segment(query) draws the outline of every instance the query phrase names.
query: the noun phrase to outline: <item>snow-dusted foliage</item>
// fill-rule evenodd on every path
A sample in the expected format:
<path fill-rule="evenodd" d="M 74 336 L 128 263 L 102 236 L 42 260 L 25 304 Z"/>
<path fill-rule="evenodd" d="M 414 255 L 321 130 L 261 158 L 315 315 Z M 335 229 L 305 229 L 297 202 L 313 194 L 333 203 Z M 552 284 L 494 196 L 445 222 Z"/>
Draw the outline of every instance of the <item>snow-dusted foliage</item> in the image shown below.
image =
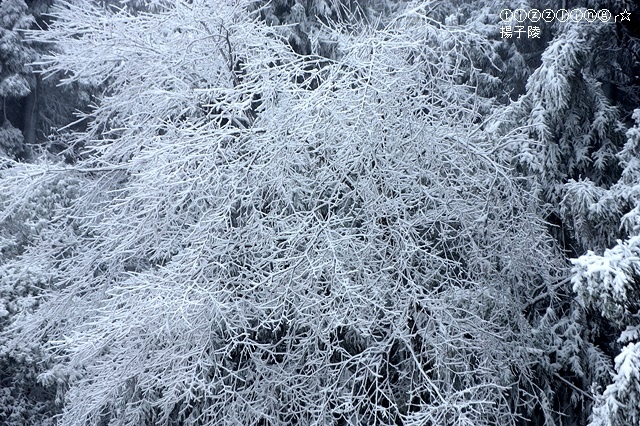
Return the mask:
<path fill-rule="evenodd" d="M 617 120 L 617 114 L 604 95 L 599 83 L 590 75 L 588 66 L 592 58 L 594 47 L 598 45 L 599 37 L 608 32 L 608 27 L 602 23 L 568 25 L 550 44 L 542 55 L 542 64 L 532 75 L 527 83 L 527 92 L 512 108 L 516 117 L 525 117 L 524 128 L 531 141 L 524 140 L 519 148 L 519 162 L 532 172 L 540 176 L 545 192 L 550 200 L 562 198 L 563 184 L 571 178 L 590 178 L 600 184 L 612 183 L 612 173 L 615 169 L 617 148 L 622 145 L 622 128 Z"/>
<path fill-rule="evenodd" d="M 71 189 L 66 182 L 66 178 L 46 183 L 35 177 L 24 180 L 25 176 L 3 171 L 0 193 L 0 361 L 0 425 L 51 424 L 53 420 L 55 388 L 47 389 L 37 382 L 37 377 L 47 364 L 37 341 L 16 345 L 7 344 L 11 336 L 5 330 L 17 314 L 35 309 L 39 294 L 49 283 L 50 272 L 43 265 L 24 262 L 21 256 L 45 229 L 49 228 L 58 208 L 66 203 Z M 40 114 L 45 115 L 50 123 L 66 121 L 71 113 L 65 109 L 66 114 L 56 114 L 55 106 L 71 97 L 59 99 L 60 90 L 52 90 L 44 97 L 30 63 L 38 58 L 40 46 L 24 37 L 24 31 L 34 26 L 48 6 L 47 1 L 3 0 L 0 5 L 0 168 L 5 168 L 15 160 L 28 158 L 38 135 Z"/>
<path fill-rule="evenodd" d="M 30 76 L 24 66 L 35 58 L 33 50 L 23 43 L 19 30 L 29 29 L 33 22 L 33 16 L 28 12 L 28 8 L 24 0 L 5 0 L 0 5 L 0 56 L 3 65 L 0 71 L 0 97 L 23 97 L 29 94 L 31 84 L 29 80 Z"/>
<path fill-rule="evenodd" d="M 6 425 L 53 424 L 52 415 L 55 411 L 55 386 L 44 386 L 36 380 L 50 363 L 39 342 L 28 340 L 16 344 L 11 342 L 11 334 L 6 332 L 6 328 L 16 316 L 31 312 L 38 307 L 42 291 L 48 289 L 54 281 L 54 270 L 47 265 L 28 261 L 28 253 L 37 242 L 58 235 L 56 229 L 59 222 L 68 220 L 58 215 L 78 194 L 81 180 L 70 175 L 48 174 L 5 160 L 2 165 L 6 168 L 10 163 L 18 166 L 1 171 L 0 217 L 0 328 L 4 333 L 0 335 L 0 366 L 2 385 L 0 396 L 0 423 Z M 58 238 L 57 244 L 65 244 L 64 238 Z"/>
<path fill-rule="evenodd" d="M 574 261 L 574 275 L 572 279 L 574 285 L 574 289 L 585 303 L 596 307 L 604 317 L 621 324 L 625 324 L 638 314 L 638 301 L 640 301 L 640 290 L 636 282 L 640 276 L 640 236 L 634 236 L 625 241 L 619 241 L 614 248 L 605 250 L 603 255 L 597 255 L 590 251 Z"/>
<path fill-rule="evenodd" d="M 33 161 L 41 151 L 58 151 L 68 147 L 48 146 L 44 143 L 49 135 L 73 121 L 73 114 L 78 109 L 82 109 L 88 102 L 89 88 L 76 85 L 59 86 L 57 79 L 50 79 L 44 82 L 34 72 L 32 64 L 38 60 L 41 53 L 56 48 L 51 45 L 44 45 L 24 36 L 32 28 L 46 28 L 46 13 L 50 5 L 51 0 L 38 0 L 26 2 L 22 0 L 5 0 L 0 3 L 0 157 Z"/>
<path fill-rule="evenodd" d="M 599 401 L 599 405 L 594 408 L 591 426 L 613 426 L 634 425 L 640 423 L 640 412 L 637 408 L 640 404 L 640 343 L 629 343 L 615 359 L 615 365 L 616 373 L 613 377 L 613 383 L 607 387 Z M 634 340 L 637 341 L 640 334 L 636 328 Z"/>
<path fill-rule="evenodd" d="M 640 289 L 640 236 L 638 236 L 638 211 L 640 204 L 638 197 L 640 177 L 638 170 L 638 145 L 640 141 L 640 133 L 637 125 L 627 132 L 628 140 L 619 157 L 623 170 L 621 180 L 608 190 L 601 190 L 600 198 L 585 207 L 593 211 L 595 205 L 605 202 L 615 203 L 615 211 L 621 219 L 621 231 L 627 236 L 625 240 L 618 240 L 616 245 L 599 255 L 591 251 L 574 260 L 573 277 L 574 290 L 583 304 L 593 307 L 605 318 L 622 331 L 618 342 L 625 345 L 620 353 L 615 359 L 615 374 L 611 383 L 599 397 L 599 404 L 593 409 L 592 426 L 606 425 L 617 426 L 639 423 L 640 419 Z M 640 124 L 640 109 L 634 115 L 636 122 Z"/>
<path fill-rule="evenodd" d="M 0 112 L 3 116 L 0 120 L 0 157 L 14 157 L 22 152 L 24 139 L 19 129 L 7 119 L 7 100 L 9 100 L 9 107 L 11 107 L 11 100 L 27 96 L 31 91 L 33 77 L 25 65 L 35 59 L 35 51 L 24 43 L 19 31 L 30 27 L 33 22 L 33 16 L 28 12 L 28 8 L 24 0 L 6 0 L 0 3 Z"/>
<path fill-rule="evenodd" d="M 466 32 L 450 30 L 427 16 L 425 6 L 414 5 L 379 29 L 338 25 L 325 28 L 339 53 L 334 59 L 298 54 L 279 26 L 256 19 L 261 13 L 247 2 L 181 1 L 157 13 L 129 12 L 86 2 L 59 2 L 49 29 L 36 36 L 41 42 L 56 43 L 57 51 L 40 62 L 48 74 L 63 73 L 66 81 L 109 86 L 87 119 L 88 128 L 68 142 L 87 147 L 76 165 L 6 165 L 0 181 L 9 198 L 3 204 L 5 223 L 19 223 L 21 191 L 37 178 L 51 216 L 11 267 L 37 266 L 47 297 L 22 312 L 11 348 L 39 341 L 47 348 L 49 369 L 39 377 L 44 386 L 57 386 L 65 406 L 59 425 L 106 424 L 301 424 L 510 425 L 540 406 L 550 420 L 553 416 L 547 379 L 533 376 L 546 349 L 531 324 L 535 303 L 552 297 L 564 270 L 541 221 L 533 188 L 495 157 L 503 141 L 489 138 L 479 123 L 476 93 L 464 83 Z M 60 202 L 51 194 L 80 185 Z M 580 333 L 568 325 L 561 331 L 570 337 Z"/>

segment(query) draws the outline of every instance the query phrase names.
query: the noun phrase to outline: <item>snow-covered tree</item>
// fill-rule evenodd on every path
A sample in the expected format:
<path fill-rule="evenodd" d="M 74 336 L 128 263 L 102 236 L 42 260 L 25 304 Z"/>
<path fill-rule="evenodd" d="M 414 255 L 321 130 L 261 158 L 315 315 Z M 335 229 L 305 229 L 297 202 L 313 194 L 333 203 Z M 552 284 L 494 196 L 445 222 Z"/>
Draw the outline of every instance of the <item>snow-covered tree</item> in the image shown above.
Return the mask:
<path fill-rule="evenodd" d="M 54 403 L 55 389 L 47 389 L 37 382 L 37 377 L 44 369 L 47 363 L 37 343 L 30 342 L 10 348 L 6 343 L 10 336 L 5 329 L 18 313 L 33 309 L 37 304 L 39 293 L 48 283 L 48 271 L 33 265 L 20 262 L 20 257 L 49 225 L 57 208 L 67 203 L 74 187 L 67 178 L 46 182 L 34 179 L 17 187 L 11 187 L 14 176 L 10 174 L 3 175 L 3 185 L 14 193 L 10 195 L 4 192 L 0 193 L 0 215 L 2 222 L 0 229 L 0 334 L 0 423 L 8 425 L 41 424 L 51 423 L 56 408 Z M 32 64 L 47 47 L 26 37 L 26 31 L 35 27 L 46 28 L 47 20 L 45 16 L 51 1 L 3 0 L 0 4 L 0 169 L 17 161 L 33 161 L 39 152 L 61 151 L 68 149 L 51 138 L 48 145 L 46 134 L 70 123 L 74 110 L 87 103 L 76 86 L 58 87 L 54 78 L 44 82 L 33 71 Z"/>
<path fill-rule="evenodd" d="M 365 424 L 510 425 L 540 409 L 550 423 L 554 417 L 548 378 L 536 375 L 547 348 L 537 334 L 539 300 L 548 300 L 564 277 L 564 267 L 541 220 L 534 185 L 514 173 L 498 153 L 504 145 L 480 124 L 477 95 L 466 83 L 469 59 L 463 53 L 471 36 L 430 19 L 428 5 L 414 4 L 380 28 L 336 22 L 324 27 L 337 52 L 333 59 L 296 51 L 283 27 L 263 19 L 251 3 L 194 1 L 181 1 L 152 13 L 98 6 L 91 2 L 59 2 L 51 26 L 36 38 L 57 48 L 40 62 L 46 74 L 61 73 L 65 82 L 109 86 L 85 120 L 89 126 L 67 142 L 87 147 L 76 165 L 7 163 L 2 175 L 4 223 L 20 222 L 26 192 L 61 186 L 75 188 L 60 202 L 52 200 L 45 226 L 10 266 L 14 272 L 34 264 L 45 273 L 46 298 L 22 311 L 9 351 L 37 341 L 48 349 L 48 371 L 39 376 L 43 385 L 58 387 L 65 406 L 58 424 Z"/>
<path fill-rule="evenodd" d="M 591 426 L 619 426 L 640 423 L 640 338 L 640 238 L 639 234 L 640 188 L 639 150 L 640 144 L 640 110 L 636 110 L 634 117 L 638 124 L 627 132 L 627 142 L 619 157 L 621 165 L 624 169 L 620 181 L 607 190 L 599 190 L 603 193 L 584 208 L 588 211 L 595 211 L 599 205 L 610 204 L 609 208 L 622 217 L 620 227 L 625 236 L 625 240 L 618 240 L 614 248 L 606 249 L 601 255 L 591 250 L 574 261 L 574 275 L 572 280 L 579 299 L 583 304 L 591 307 L 612 324 L 620 332 L 619 345 L 625 345 L 615 359 L 615 373 L 610 384 L 599 397 L 599 404 L 594 408 Z"/>
<path fill-rule="evenodd" d="M 70 176 L 59 175 L 51 179 L 45 179 L 41 176 L 32 176 L 25 181 L 24 176 L 14 172 L 20 169 L 19 164 L 4 160 L 3 169 L 9 164 L 17 165 L 15 170 L 5 169 L 2 173 L 2 190 L 0 194 L 0 277 L 0 331 L 0 379 L 3 387 L 0 396 L 0 424 L 15 426 L 27 424 L 53 424 L 52 416 L 57 410 L 55 399 L 56 386 L 43 386 L 36 378 L 51 364 L 38 341 L 26 341 L 17 345 L 10 343 L 12 335 L 6 330 L 16 316 L 33 311 L 38 305 L 42 291 L 49 288 L 52 278 L 51 271 L 41 265 L 23 260 L 24 255 L 46 230 L 62 219 L 56 213 L 78 195 L 80 180 Z"/>
<path fill-rule="evenodd" d="M 30 161 L 42 152 L 58 152 L 67 148 L 54 133 L 74 121 L 74 115 L 77 110 L 83 110 L 90 100 L 90 93 L 97 88 L 77 85 L 60 86 L 56 79 L 41 80 L 33 70 L 32 63 L 37 62 L 41 54 L 54 48 L 52 45 L 45 45 L 29 39 L 24 35 L 32 28 L 46 28 L 50 19 L 46 14 L 52 2 L 51 0 L 39 0 L 27 2 L 23 0 L 3 0 L 0 5 L 0 155 L 7 158 Z"/>
<path fill-rule="evenodd" d="M 13 157 L 22 154 L 24 138 L 19 128 L 22 127 L 22 115 L 14 113 L 19 99 L 28 97 L 34 85 L 34 78 L 26 64 L 36 59 L 35 51 L 31 47 L 24 43 L 23 38 L 19 31 L 30 28 L 34 20 L 24 0 L 5 0 L 0 3 L 0 61 L 1 65 L 0 70 L 0 111 L 2 113 L 0 133 L 0 155 Z M 13 124 L 9 118 L 13 119 Z"/>
<path fill-rule="evenodd" d="M 5 333 L 7 326 L 18 313 L 31 310 L 36 305 L 39 293 L 47 284 L 48 272 L 38 266 L 20 262 L 19 257 L 48 225 L 56 209 L 67 200 L 66 194 L 69 190 L 63 180 L 42 185 L 32 181 L 27 184 L 21 181 L 21 187 L 12 187 L 13 194 L 0 192 L 0 215 L 3 219 L 0 228 L 0 329 L 3 333 L 0 337 L 0 423 L 7 425 L 48 424 L 53 422 L 55 388 L 47 389 L 37 382 L 37 377 L 44 369 L 46 362 L 38 344 L 30 341 L 22 345 L 6 345 L 10 336 Z M 39 46 L 25 38 L 24 31 L 34 26 L 48 6 L 47 1 L 3 0 L 0 6 L 0 168 L 12 163 L 16 159 L 23 160 L 31 156 L 30 152 L 39 130 L 43 129 L 43 114 L 51 123 L 65 121 L 71 114 L 55 114 L 55 106 L 64 91 L 56 89 L 43 93 L 47 87 L 42 85 L 29 64 L 38 58 Z M 2 180 L 5 187 L 11 186 L 12 176 L 4 173 Z M 5 215 L 11 210 L 11 217 Z"/>

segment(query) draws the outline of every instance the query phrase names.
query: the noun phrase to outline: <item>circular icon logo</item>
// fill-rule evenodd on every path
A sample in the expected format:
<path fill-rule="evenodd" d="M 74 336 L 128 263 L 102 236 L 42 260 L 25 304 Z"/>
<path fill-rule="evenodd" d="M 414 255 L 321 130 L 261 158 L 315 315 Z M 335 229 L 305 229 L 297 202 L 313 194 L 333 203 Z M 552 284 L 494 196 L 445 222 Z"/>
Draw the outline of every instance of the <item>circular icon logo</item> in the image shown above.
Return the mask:
<path fill-rule="evenodd" d="M 546 22 L 548 23 L 553 21 L 555 17 L 555 14 L 553 10 L 551 9 L 544 9 L 542 13 L 542 19 Z"/>
<path fill-rule="evenodd" d="M 533 10 L 530 10 L 528 15 L 531 22 L 538 22 L 541 18 L 541 13 L 540 11 L 536 9 L 531 9 Z"/>
<path fill-rule="evenodd" d="M 521 23 L 525 21 L 526 20 L 528 16 L 527 12 L 523 9 L 516 9 L 513 13 L 513 15 L 517 21 Z"/>
<path fill-rule="evenodd" d="M 500 13 L 500 17 L 502 21 L 509 21 L 513 15 L 512 11 L 508 9 L 503 9 Z"/>
<path fill-rule="evenodd" d="M 612 16 L 609 10 L 607 9 L 602 9 L 598 11 L 597 15 L 599 19 L 603 22 L 608 22 L 611 18 Z"/>
<path fill-rule="evenodd" d="M 570 16 L 571 20 L 575 22 L 579 22 L 582 20 L 583 16 L 583 11 L 580 9 L 573 9 L 572 11 L 571 9 Z"/>
<path fill-rule="evenodd" d="M 594 22 L 598 17 L 598 15 L 596 11 L 592 9 L 587 9 L 584 13 L 584 18 L 589 22 Z"/>
<path fill-rule="evenodd" d="M 569 13 L 567 10 L 563 9 L 559 9 L 556 13 L 555 15 L 557 20 L 561 22 L 566 22 L 569 18 Z"/>

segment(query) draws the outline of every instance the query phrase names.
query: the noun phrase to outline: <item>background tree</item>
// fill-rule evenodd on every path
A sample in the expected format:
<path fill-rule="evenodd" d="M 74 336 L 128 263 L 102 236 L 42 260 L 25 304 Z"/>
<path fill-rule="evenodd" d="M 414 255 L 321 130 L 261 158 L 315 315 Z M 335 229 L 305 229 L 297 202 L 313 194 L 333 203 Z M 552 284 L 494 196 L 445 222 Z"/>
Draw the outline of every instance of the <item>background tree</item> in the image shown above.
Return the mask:
<path fill-rule="evenodd" d="M 23 113 L 19 103 L 29 96 L 35 84 L 35 80 L 27 64 L 36 59 L 36 53 L 28 44 L 24 43 L 22 36 L 18 31 L 30 28 L 34 21 L 24 0 L 5 0 L 0 5 L 0 57 L 2 64 L 0 71 L 0 98 L 2 102 L 2 126 L 0 130 L 0 154 L 4 156 L 18 156 L 24 151 L 24 137 L 19 129 L 25 125 L 24 120 L 31 118 L 28 113 Z"/>
<path fill-rule="evenodd" d="M 34 178 L 18 187 L 10 184 L 16 176 L 9 172 L 3 175 L 3 186 L 16 192 L 10 195 L 3 192 L 0 196 L 0 215 L 3 225 L 0 230 L 0 330 L 4 333 L 0 338 L 0 423 L 10 425 L 39 424 L 52 424 L 57 407 L 55 400 L 55 388 L 42 387 L 36 377 L 45 370 L 48 361 L 38 344 L 31 341 L 15 347 L 6 343 L 10 338 L 5 329 L 20 312 L 32 310 L 37 305 L 40 291 L 49 284 L 49 272 L 34 265 L 20 262 L 20 258 L 54 219 L 56 209 L 66 204 L 77 190 L 74 179 L 64 178 L 45 182 Z M 16 161 L 38 161 L 39 157 L 65 151 L 68 160 L 73 160 L 72 150 L 64 141 L 63 132 L 57 133 L 58 128 L 69 125 L 74 119 L 73 113 L 87 104 L 90 91 L 77 85 L 58 87 L 56 79 L 42 80 L 34 71 L 32 63 L 37 61 L 43 51 L 52 47 L 40 44 L 26 37 L 27 30 L 37 27 L 46 28 L 47 22 L 45 14 L 52 2 L 40 1 L 5 0 L 0 3 L 0 163 L 2 168 L 14 165 Z"/>
<path fill-rule="evenodd" d="M 638 199 L 640 178 L 638 167 L 640 136 L 640 130 L 637 125 L 627 132 L 628 141 L 619 156 L 623 172 L 620 181 L 608 190 L 593 187 L 591 183 L 574 183 L 572 188 L 576 198 L 585 198 L 581 205 L 586 210 L 583 214 L 598 214 L 598 207 L 605 205 L 617 212 L 623 214 L 620 227 L 625 236 L 625 240 L 618 240 L 614 247 L 606 250 L 601 254 L 591 251 L 573 261 L 574 267 L 573 285 L 580 301 L 597 312 L 612 325 L 620 337 L 613 349 L 619 353 L 615 359 L 616 373 L 613 377 L 613 381 L 600 396 L 598 405 L 594 410 L 591 425 L 620 425 L 638 423 L 640 414 L 637 409 L 640 396 L 640 304 L 640 289 L 638 285 L 640 266 L 638 255 L 638 213 L 640 204 Z M 640 123 L 640 109 L 633 117 Z M 591 200 L 589 190 L 598 192 Z"/>

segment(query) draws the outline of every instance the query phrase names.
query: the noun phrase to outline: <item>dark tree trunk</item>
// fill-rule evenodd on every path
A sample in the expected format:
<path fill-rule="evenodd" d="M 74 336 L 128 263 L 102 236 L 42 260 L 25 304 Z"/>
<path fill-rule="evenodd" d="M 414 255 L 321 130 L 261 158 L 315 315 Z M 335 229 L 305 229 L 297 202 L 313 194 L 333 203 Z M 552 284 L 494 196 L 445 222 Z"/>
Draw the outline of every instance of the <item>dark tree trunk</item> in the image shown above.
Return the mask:
<path fill-rule="evenodd" d="M 35 86 L 29 95 L 27 96 L 24 109 L 23 126 L 23 132 L 25 144 L 28 146 L 36 143 L 36 136 L 38 112 L 38 104 L 37 99 L 40 82 L 40 78 L 37 74 L 35 77 Z"/>

